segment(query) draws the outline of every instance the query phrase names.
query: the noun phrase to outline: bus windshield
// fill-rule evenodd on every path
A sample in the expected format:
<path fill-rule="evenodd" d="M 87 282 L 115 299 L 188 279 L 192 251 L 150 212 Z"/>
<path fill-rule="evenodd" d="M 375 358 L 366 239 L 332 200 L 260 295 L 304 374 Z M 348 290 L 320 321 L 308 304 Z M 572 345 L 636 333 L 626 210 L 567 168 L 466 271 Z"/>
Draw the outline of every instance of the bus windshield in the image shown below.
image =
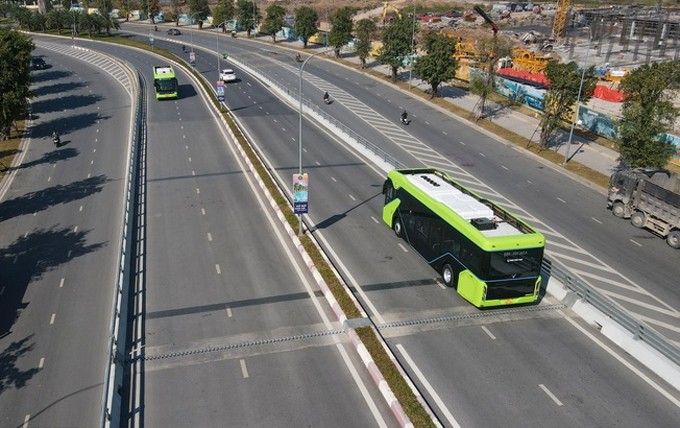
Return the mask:
<path fill-rule="evenodd" d="M 177 91 L 177 81 L 174 77 L 170 79 L 155 79 L 156 90 L 161 93 L 173 93 Z"/>
<path fill-rule="evenodd" d="M 484 280 L 511 279 L 515 279 L 539 276 L 543 252 L 542 248 L 536 249 L 531 249 L 507 251 L 488 253 L 489 259 L 488 268 Z"/>

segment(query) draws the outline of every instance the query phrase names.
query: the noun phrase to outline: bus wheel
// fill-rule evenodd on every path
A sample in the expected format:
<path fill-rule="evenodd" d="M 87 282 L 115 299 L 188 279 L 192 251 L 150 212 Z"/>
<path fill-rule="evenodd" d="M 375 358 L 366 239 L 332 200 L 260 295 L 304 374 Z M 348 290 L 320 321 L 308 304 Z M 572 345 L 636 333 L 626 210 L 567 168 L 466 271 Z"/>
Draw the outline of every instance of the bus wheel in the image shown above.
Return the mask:
<path fill-rule="evenodd" d="M 676 230 L 672 230 L 668 235 L 666 239 L 668 245 L 675 249 L 676 249 L 680 248 L 680 231 Z"/>
<path fill-rule="evenodd" d="M 455 272 L 449 264 L 444 264 L 441 270 L 442 280 L 443 278 L 444 284 L 448 287 L 455 287 L 457 284 L 457 280 Z"/>
<path fill-rule="evenodd" d="M 403 238 L 403 225 L 401 221 L 398 217 L 395 217 L 393 221 L 393 229 L 397 237 L 401 238 L 402 236 Z"/>
<path fill-rule="evenodd" d="M 632 225 L 637 228 L 643 228 L 646 221 L 646 217 L 645 214 L 639 211 L 637 211 L 632 215 L 631 220 Z"/>
<path fill-rule="evenodd" d="M 612 211 L 613 215 L 619 218 L 623 218 L 624 217 L 624 213 L 625 211 L 623 203 L 619 202 L 615 202 L 612 207 Z"/>

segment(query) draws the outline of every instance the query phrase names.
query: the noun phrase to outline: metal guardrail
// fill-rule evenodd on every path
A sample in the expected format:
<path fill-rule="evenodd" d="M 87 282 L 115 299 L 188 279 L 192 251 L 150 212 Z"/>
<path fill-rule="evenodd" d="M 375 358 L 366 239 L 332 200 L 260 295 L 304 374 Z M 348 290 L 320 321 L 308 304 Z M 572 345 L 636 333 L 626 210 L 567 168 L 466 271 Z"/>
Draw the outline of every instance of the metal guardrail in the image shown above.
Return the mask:
<path fill-rule="evenodd" d="M 641 340 L 680 367 L 680 350 L 666 337 L 632 316 L 627 311 L 564 268 L 556 265 L 545 258 L 542 267 L 542 272 L 559 280 L 570 290 L 579 296 L 585 302 L 590 304 L 620 325 L 632 334 L 636 340 Z M 398 169 L 406 167 L 385 152 L 328 114 L 314 103 L 303 98 L 303 106 L 313 114 L 327 122 L 374 154 L 380 159 Z M 256 66 L 235 58 L 229 59 L 247 69 L 270 86 L 275 87 L 277 91 L 282 92 L 297 103 L 299 103 L 298 93 L 278 84 L 275 79 Z"/>
<path fill-rule="evenodd" d="M 131 136 L 131 147 L 126 180 L 125 205 L 123 209 L 123 222 L 120 239 L 121 252 L 119 257 L 115 297 L 112 304 L 108 362 L 105 375 L 102 402 L 101 427 L 119 426 L 119 422 L 121 399 L 116 385 L 122 381 L 125 358 L 123 354 L 126 345 L 125 341 L 127 329 L 127 298 L 130 284 L 133 228 L 135 223 L 133 212 L 136 199 L 137 188 L 138 156 L 138 144 L 142 130 L 143 121 L 141 104 L 144 100 L 144 91 L 138 91 L 135 105 L 134 124 Z M 142 78 L 138 70 L 129 66 L 136 78 L 138 87 L 143 87 Z"/>
<path fill-rule="evenodd" d="M 636 340 L 641 340 L 663 355 L 675 364 L 680 366 L 680 350 L 666 337 L 635 318 L 614 302 L 565 269 L 552 263 L 551 261 L 544 259 L 542 267 L 542 272 L 559 280 L 571 291 L 578 295 L 583 301 L 591 305 L 630 332 Z"/>

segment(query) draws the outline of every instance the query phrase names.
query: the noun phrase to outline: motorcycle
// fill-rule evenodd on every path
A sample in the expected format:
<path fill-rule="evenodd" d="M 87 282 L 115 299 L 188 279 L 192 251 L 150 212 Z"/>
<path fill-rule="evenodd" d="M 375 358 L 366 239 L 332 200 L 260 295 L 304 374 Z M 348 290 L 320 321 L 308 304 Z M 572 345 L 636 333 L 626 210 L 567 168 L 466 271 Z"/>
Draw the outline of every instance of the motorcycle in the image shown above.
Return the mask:
<path fill-rule="evenodd" d="M 400 122 L 405 125 L 408 125 L 410 122 L 410 120 L 405 117 L 402 116 L 400 119 Z"/>
<path fill-rule="evenodd" d="M 53 138 L 53 142 L 56 148 L 60 146 L 60 137 L 58 136 L 54 136 Z"/>

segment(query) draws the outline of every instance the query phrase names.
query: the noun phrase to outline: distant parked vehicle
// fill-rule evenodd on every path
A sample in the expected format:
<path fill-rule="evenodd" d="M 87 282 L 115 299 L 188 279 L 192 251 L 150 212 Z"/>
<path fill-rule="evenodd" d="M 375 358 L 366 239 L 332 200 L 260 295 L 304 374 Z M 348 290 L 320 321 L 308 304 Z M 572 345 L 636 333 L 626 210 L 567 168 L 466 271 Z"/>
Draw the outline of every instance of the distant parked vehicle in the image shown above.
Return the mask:
<path fill-rule="evenodd" d="M 180 35 L 182 34 L 180 30 L 175 28 L 171 28 L 167 30 L 167 34 L 170 35 Z"/>

